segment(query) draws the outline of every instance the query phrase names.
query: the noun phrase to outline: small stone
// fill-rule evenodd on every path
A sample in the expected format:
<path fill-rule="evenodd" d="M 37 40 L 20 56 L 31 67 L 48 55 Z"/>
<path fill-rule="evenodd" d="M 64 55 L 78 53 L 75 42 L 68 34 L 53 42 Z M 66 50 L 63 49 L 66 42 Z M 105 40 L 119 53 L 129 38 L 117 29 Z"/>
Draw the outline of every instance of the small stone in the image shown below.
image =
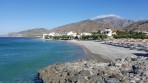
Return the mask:
<path fill-rule="evenodd" d="M 123 59 L 118 58 L 114 61 L 119 62 Z"/>
<path fill-rule="evenodd" d="M 59 79 L 54 79 L 53 78 L 52 83 L 59 83 Z"/>
<path fill-rule="evenodd" d="M 117 68 L 116 70 L 112 70 L 112 74 L 116 74 L 120 72 L 119 71 Z M 111 72 L 111 71 L 110 70 L 110 72 Z"/>
<path fill-rule="evenodd" d="M 129 71 L 125 70 L 123 70 L 120 72 L 124 75 L 127 75 Z"/>
<path fill-rule="evenodd" d="M 131 58 L 132 61 L 137 61 L 137 58 Z"/>
<path fill-rule="evenodd" d="M 119 80 L 123 79 L 122 78 L 122 76 L 118 74 L 115 74 L 112 76 Z"/>
<path fill-rule="evenodd" d="M 148 83 L 148 80 L 144 80 L 143 83 Z"/>
<path fill-rule="evenodd" d="M 86 82 L 85 83 L 104 83 L 104 81 L 102 79 L 91 79 Z M 84 82 L 83 83 L 84 83 Z"/>
<path fill-rule="evenodd" d="M 76 76 L 72 76 L 74 77 L 70 77 L 69 80 L 68 78 L 69 82 L 74 82 L 74 83 L 78 81 L 78 77 Z"/>
<path fill-rule="evenodd" d="M 130 80 L 130 83 L 136 83 L 136 81 L 134 80 Z"/>
<path fill-rule="evenodd" d="M 143 74 L 146 76 L 148 76 L 148 71 L 145 71 Z"/>
<path fill-rule="evenodd" d="M 130 83 L 130 81 L 129 80 L 125 80 L 124 83 Z"/>
<path fill-rule="evenodd" d="M 96 75 L 92 75 L 94 76 L 89 76 L 88 79 L 98 79 L 100 77 Z"/>
<path fill-rule="evenodd" d="M 141 79 L 137 77 L 134 77 L 134 79 L 135 81 L 139 81 Z"/>
<path fill-rule="evenodd" d="M 123 58 L 120 60 L 123 62 L 126 60 Z"/>
<path fill-rule="evenodd" d="M 133 78 L 134 76 L 133 72 L 132 74 L 131 72 L 129 75 L 130 78 Z"/>
<path fill-rule="evenodd" d="M 131 57 L 127 57 L 126 59 L 125 57 L 125 61 L 131 62 L 129 61 L 131 61 Z"/>
<path fill-rule="evenodd" d="M 123 64 L 119 63 L 114 64 L 118 67 L 122 67 L 120 66 Z"/>
<path fill-rule="evenodd" d="M 124 64 L 122 64 L 121 66 L 122 68 L 126 68 L 128 67 Z"/>
<path fill-rule="evenodd" d="M 119 83 L 119 81 L 115 78 L 107 78 L 109 79 L 105 79 L 105 83 Z"/>
<path fill-rule="evenodd" d="M 78 83 L 87 83 L 88 80 L 85 78 L 84 77 L 80 77 L 78 80 Z"/>
<path fill-rule="evenodd" d="M 115 66 L 115 63 L 113 62 L 111 62 L 107 65 L 110 66 Z"/>
<path fill-rule="evenodd" d="M 90 71 L 88 70 L 83 70 L 81 71 L 80 72 L 81 76 L 89 76 L 90 75 Z"/>
<path fill-rule="evenodd" d="M 60 83 L 64 83 L 67 82 L 63 79 L 62 79 L 58 82 Z"/>

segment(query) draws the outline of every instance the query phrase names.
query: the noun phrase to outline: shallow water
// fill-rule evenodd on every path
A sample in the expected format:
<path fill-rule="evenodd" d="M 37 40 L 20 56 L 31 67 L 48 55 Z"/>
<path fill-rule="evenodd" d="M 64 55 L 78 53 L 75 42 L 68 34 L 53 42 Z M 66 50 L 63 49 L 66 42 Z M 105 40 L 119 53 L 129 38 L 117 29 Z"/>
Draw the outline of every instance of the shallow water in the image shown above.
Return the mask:
<path fill-rule="evenodd" d="M 80 59 L 90 58 L 89 56 L 85 55 L 85 54 L 82 48 L 72 44 L 64 42 L 58 41 L 51 41 L 43 40 L 36 38 L 0 38 L 0 83 L 34 83 L 34 80 L 37 74 L 37 70 L 38 70 L 50 64 L 56 63 L 59 62 L 65 62 L 74 61 Z"/>

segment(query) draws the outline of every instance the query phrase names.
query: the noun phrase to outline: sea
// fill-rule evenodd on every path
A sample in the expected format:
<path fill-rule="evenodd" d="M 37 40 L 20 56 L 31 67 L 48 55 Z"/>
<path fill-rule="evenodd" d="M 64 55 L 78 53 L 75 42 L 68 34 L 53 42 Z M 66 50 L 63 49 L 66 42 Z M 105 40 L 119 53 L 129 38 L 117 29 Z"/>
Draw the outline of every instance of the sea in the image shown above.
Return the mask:
<path fill-rule="evenodd" d="M 39 38 L 34 38 L 16 37 L 1 37 L 0 40 L 0 83 L 40 83 L 40 81 L 37 76 L 38 73 L 37 73 L 39 69 L 43 68 L 51 64 L 65 62 L 71 62 L 76 61 L 82 59 L 89 59 L 90 57 L 90 56 L 86 54 L 84 50 L 80 47 L 74 44 L 66 42 L 66 41 L 45 40 L 43 40 Z"/>

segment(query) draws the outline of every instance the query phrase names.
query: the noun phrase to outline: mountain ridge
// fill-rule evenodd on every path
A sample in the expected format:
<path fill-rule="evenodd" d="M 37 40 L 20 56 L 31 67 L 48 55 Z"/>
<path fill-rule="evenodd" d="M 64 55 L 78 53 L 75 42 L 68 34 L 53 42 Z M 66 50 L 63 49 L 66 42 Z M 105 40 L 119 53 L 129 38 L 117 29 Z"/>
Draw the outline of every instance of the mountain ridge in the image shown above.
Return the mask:
<path fill-rule="evenodd" d="M 111 24 L 117 27 L 124 28 L 133 23 L 134 23 L 134 21 L 126 19 L 123 18 L 117 15 L 111 14 L 107 15 L 102 15 L 89 19 L 92 20 L 97 21 L 110 23 Z"/>
<path fill-rule="evenodd" d="M 123 19 L 123 18 L 117 15 L 113 14 L 109 14 L 107 15 L 101 15 L 91 18 L 90 19 L 90 20 L 94 20 L 99 19 L 111 17 L 119 18 Z"/>
<path fill-rule="evenodd" d="M 100 30 L 107 28 L 110 28 L 114 30 L 121 30 L 121 28 L 115 27 L 108 23 L 104 22 L 98 22 L 91 20 L 83 20 L 85 21 L 76 22 L 78 23 L 73 23 L 61 26 L 50 30 L 51 32 L 55 32 L 62 33 L 70 31 L 74 31 L 78 33 L 85 32 L 92 32 Z"/>
<path fill-rule="evenodd" d="M 119 30 L 125 30 L 123 29 L 127 30 L 129 27 L 129 31 L 131 29 L 132 31 L 131 27 L 133 27 L 133 28 L 137 26 L 140 26 L 138 25 L 142 23 L 140 22 L 139 21 L 137 22 L 130 20 L 125 19 L 119 16 L 110 14 L 111 15 L 104 15 L 99 17 L 99 15 L 96 19 L 92 19 L 92 18 L 78 22 L 68 24 L 57 27 L 49 30 L 49 29 L 42 28 L 38 28 L 22 31 L 14 33 L 11 33 L 4 36 L 21 36 L 26 37 L 30 36 L 28 37 L 34 36 L 32 37 L 37 36 L 43 37 L 42 36 L 42 34 L 47 33 L 54 32 L 61 33 L 65 33 L 71 31 L 77 32 L 79 34 L 82 32 L 95 32 L 99 30 L 102 30 L 106 28 L 110 28 L 114 31 Z M 147 27 L 148 26 L 147 23 L 148 24 L 146 20 L 146 24 L 147 25 L 142 26 L 145 27 Z M 147 28 L 145 29 L 143 30 L 147 30 L 148 32 Z M 145 22 L 144 23 L 143 21 L 141 22 L 145 24 Z"/>

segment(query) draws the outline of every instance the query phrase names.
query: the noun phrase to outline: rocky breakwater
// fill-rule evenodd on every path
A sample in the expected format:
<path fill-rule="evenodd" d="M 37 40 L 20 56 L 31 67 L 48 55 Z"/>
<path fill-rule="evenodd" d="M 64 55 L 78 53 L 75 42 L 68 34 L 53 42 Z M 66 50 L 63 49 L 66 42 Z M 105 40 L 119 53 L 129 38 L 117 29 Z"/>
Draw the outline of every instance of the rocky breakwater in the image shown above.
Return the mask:
<path fill-rule="evenodd" d="M 39 78 L 41 78 L 42 79 L 44 83 L 148 83 L 148 58 L 139 56 L 138 57 L 134 56 L 135 57 L 129 57 L 122 59 L 116 59 L 115 62 L 105 63 L 98 62 L 97 60 L 81 60 L 76 62 L 72 62 L 62 63 L 50 65 L 47 67 L 40 70 L 39 71 Z"/>

